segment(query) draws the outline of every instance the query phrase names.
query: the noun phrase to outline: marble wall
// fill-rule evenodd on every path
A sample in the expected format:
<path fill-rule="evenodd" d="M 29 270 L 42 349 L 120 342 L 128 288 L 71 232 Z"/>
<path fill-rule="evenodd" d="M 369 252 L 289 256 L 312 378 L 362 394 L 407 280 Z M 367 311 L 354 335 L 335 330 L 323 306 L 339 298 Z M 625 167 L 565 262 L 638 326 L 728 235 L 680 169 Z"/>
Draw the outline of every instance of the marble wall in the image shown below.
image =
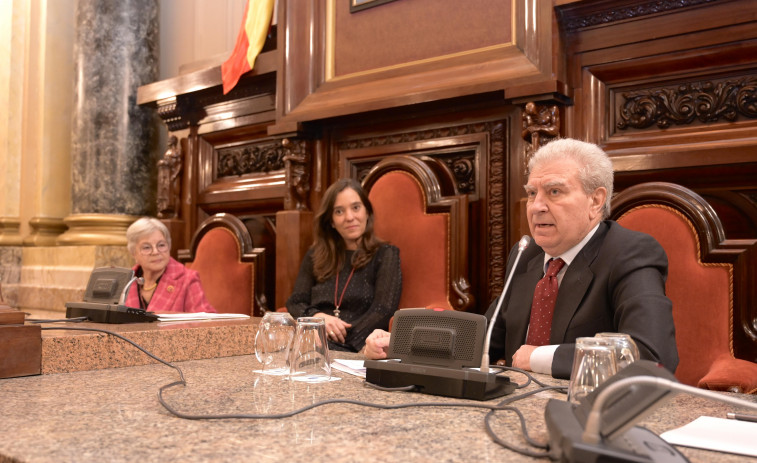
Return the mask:
<path fill-rule="evenodd" d="M 155 166 L 158 152 L 155 139 L 156 123 L 152 112 L 136 105 L 137 87 L 158 80 L 158 0 L 135 0 L 127 2 L 104 2 L 97 0 L 79 0 L 75 14 L 74 60 L 76 69 L 75 103 L 72 145 L 72 210 L 73 214 L 88 213 L 142 215 L 155 211 Z"/>

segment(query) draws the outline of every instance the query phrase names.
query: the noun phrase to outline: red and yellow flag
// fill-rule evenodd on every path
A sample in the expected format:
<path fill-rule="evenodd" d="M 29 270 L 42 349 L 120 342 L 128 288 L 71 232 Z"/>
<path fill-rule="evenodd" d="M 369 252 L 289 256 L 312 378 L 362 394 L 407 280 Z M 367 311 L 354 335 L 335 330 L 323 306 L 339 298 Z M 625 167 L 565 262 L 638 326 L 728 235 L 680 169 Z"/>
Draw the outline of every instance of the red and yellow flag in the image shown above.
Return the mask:
<path fill-rule="evenodd" d="M 243 23 L 238 35 L 234 49 L 231 55 L 222 65 L 221 69 L 222 73 L 223 93 L 227 94 L 237 83 L 243 74 L 253 69 L 256 58 L 264 44 L 270 27 L 275 0 L 248 0 L 245 9 Z"/>

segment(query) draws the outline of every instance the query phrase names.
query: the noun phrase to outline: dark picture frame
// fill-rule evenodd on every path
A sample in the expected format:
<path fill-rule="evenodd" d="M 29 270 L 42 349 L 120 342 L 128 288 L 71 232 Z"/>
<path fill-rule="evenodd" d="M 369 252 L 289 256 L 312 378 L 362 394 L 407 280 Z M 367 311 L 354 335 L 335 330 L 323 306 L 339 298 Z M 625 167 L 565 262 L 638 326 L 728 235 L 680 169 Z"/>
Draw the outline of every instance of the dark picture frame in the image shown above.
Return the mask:
<path fill-rule="evenodd" d="M 350 13 L 354 13 L 359 11 L 377 6 L 391 2 L 396 0 L 350 0 Z"/>

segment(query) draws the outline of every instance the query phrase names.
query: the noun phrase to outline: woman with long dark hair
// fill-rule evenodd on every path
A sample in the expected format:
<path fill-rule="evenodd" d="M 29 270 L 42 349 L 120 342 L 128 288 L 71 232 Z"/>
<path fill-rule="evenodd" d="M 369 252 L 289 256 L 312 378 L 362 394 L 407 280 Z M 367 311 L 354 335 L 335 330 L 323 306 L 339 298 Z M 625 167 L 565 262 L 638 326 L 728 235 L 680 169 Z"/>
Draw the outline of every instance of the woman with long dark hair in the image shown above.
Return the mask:
<path fill-rule="evenodd" d="M 374 235 L 373 228 L 374 217 L 372 205 L 359 183 L 352 179 L 340 179 L 326 190 L 321 206 L 315 218 L 314 231 L 314 241 L 304 258 L 292 293 L 285 306 L 293 317 L 312 316 L 325 318 L 330 349 L 357 352 L 363 348 L 367 337 L 375 328 L 387 329 L 390 318 L 398 308 L 401 291 L 401 277 L 399 249 L 382 241 Z"/>

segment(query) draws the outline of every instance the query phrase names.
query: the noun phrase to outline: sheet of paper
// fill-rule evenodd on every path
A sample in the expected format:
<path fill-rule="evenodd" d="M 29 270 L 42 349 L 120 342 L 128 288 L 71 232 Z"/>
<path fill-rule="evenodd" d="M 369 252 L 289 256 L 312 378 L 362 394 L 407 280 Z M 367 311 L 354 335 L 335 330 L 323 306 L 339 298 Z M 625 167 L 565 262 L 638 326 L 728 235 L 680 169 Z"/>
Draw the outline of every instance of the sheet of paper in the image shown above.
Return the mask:
<path fill-rule="evenodd" d="M 366 374 L 366 369 L 363 360 L 354 360 L 340 359 L 336 359 L 332 361 L 332 368 L 360 377 L 365 378 Z"/>
<path fill-rule="evenodd" d="M 757 423 L 721 418 L 703 416 L 681 427 L 661 434 L 662 438 L 670 444 L 757 457 Z"/>
<path fill-rule="evenodd" d="M 158 313 L 158 321 L 168 322 L 169 321 L 181 321 L 204 320 L 231 319 L 249 319 L 250 315 L 230 313 L 212 313 L 199 312 L 195 313 Z"/>

